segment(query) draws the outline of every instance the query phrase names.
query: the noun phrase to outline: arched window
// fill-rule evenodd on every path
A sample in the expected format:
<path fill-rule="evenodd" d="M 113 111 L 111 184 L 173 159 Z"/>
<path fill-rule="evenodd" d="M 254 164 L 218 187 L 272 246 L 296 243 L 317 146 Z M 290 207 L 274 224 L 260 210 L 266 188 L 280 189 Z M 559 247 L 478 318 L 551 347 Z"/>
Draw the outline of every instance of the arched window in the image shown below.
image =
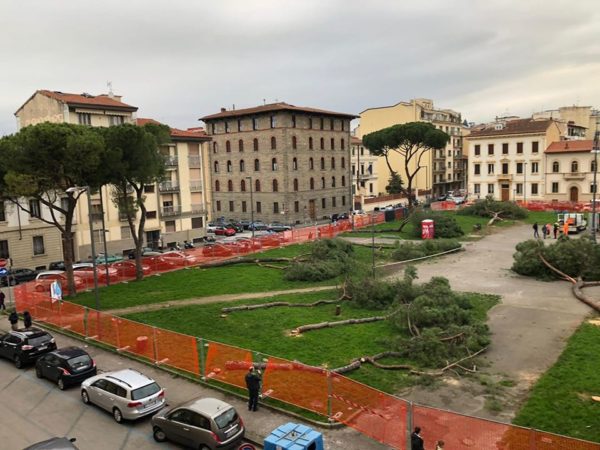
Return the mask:
<path fill-rule="evenodd" d="M 273 150 L 277 148 L 276 138 L 274 137 L 275 136 L 271 137 L 271 149 Z"/>
<path fill-rule="evenodd" d="M 335 148 L 335 139 L 333 138 L 330 139 L 331 150 L 334 150 Z"/>
<path fill-rule="evenodd" d="M 254 162 L 254 171 L 260 171 L 260 163 L 259 159 L 255 159 Z"/>
<path fill-rule="evenodd" d="M 552 167 L 553 174 L 554 173 L 558 173 L 560 170 L 560 166 L 558 161 L 554 161 Z"/>
<path fill-rule="evenodd" d="M 341 138 L 341 143 L 340 141 L 341 149 L 342 150 L 346 149 L 345 148 L 345 139 L 343 138 Z"/>
<path fill-rule="evenodd" d="M 219 165 L 218 161 L 215 161 L 214 164 L 214 172 L 217 173 L 219 172 Z"/>
<path fill-rule="evenodd" d="M 574 173 L 578 172 L 578 162 L 576 161 L 572 161 L 571 166 L 571 172 Z"/>
<path fill-rule="evenodd" d="M 213 153 L 217 153 L 218 151 L 218 146 L 217 142 L 213 142 Z"/>
<path fill-rule="evenodd" d="M 239 152 L 243 152 L 244 150 L 244 143 L 242 139 L 241 138 L 238 142 Z"/>
<path fill-rule="evenodd" d="M 227 140 L 226 143 L 226 152 L 231 152 L 231 144 L 229 140 Z"/>
<path fill-rule="evenodd" d="M 232 163 L 229 159 L 227 162 L 227 172 L 230 173 L 232 172 Z"/>
<path fill-rule="evenodd" d="M 314 190 L 314 179 L 311 177 L 309 181 L 309 184 L 310 190 Z"/>
<path fill-rule="evenodd" d="M 299 190 L 299 186 L 298 179 L 295 178 L 293 181 L 293 189 L 294 191 L 298 191 Z"/>
<path fill-rule="evenodd" d="M 342 176 L 341 179 L 341 185 L 344 186 L 346 185 L 345 178 L 345 176 Z"/>
<path fill-rule="evenodd" d="M 320 138 L 320 149 L 323 150 L 324 150 L 324 138 Z"/>
<path fill-rule="evenodd" d="M 256 180 L 255 183 L 255 190 L 256 192 L 260 192 L 261 189 L 260 180 Z"/>
<path fill-rule="evenodd" d="M 298 167 L 297 158 L 294 157 L 292 163 L 292 169 L 294 170 L 298 170 Z"/>
<path fill-rule="evenodd" d="M 334 169 L 335 169 L 335 159 L 333 156 L 331 159 L 331 168 Z"/>
<path fill-rule="evenodd" d="M 321 170 L 325 170 L 325 159 L 322 157 L 320 161 L 320 166 Z"/>
<path fill-rule="evenodd" d="M 322 177 L 321 179 L 321 183 L 322 189 L 325 189 L 326 186 L 325 181 L 325 177 Z"/>
<path fill-rule="evenodd" d="M 258 151 L 259 149 L 259 142 L 257 138 L 254 138 L 253 141 L 253 149 L 254 151 Z"/>
<path fill-rule="evenodd" d="M 345 168 L 345 159 L 343 156 L 341 159 L 341 168 Z"/>
<path fill-rule="evenodd" d="M 272 171 L 277 171 L 278 169 L 277 159 L 276 158 L 272 158 Z"/>
<path fill-rule="evenodd" d="M 314 170 L 314 162 L 312 157 L 310 158 L 309 159 L 309 170 Z"/>
<path fill-rule="evenodd" d="M 293 149 L 297 149 L 297 140 L 296 136 L 292 136 L 292 147 Z"/>
<path fill-rule="evenodd" d="M 272 183 L 273 192 L 278 192 L 278 182 L 275 178 Z"/>
<path fill-rule="evenodd" d="M 336 187 L 336 180 L 335 176 L 332 176 L 331 185 L 332 187 Z"/>
<path fill-rule="evenodd" d="M 216 192 L 220 191 L 220 184 L 219 180 L 216 180 L 215 183 L 215 191 L 218 191 Z"/>
<path fill-rule="evenodd" d="M 243 159 L 239 161 L 239 166 L 240 172 L 245 172 L 245 162 Z"/>
<path fill-rule="evenodd" d="M 233 191 L 233 182 L 232 180 L 228 180 L 228 191 L 231 192 Z"/>
<path fill-rule="evenodd" d="M 313 150 L 314 146 L 313 145 L 313 138 L 311 137 L 309 137 L 309 149 L 312 150 Z"/>
<path fill-rule="evenodd" d="M 240 183 L 240 188 L 242 192 L 245 192 L 246 190 L 246 184 L 244 179 L 242 179 Z"/>

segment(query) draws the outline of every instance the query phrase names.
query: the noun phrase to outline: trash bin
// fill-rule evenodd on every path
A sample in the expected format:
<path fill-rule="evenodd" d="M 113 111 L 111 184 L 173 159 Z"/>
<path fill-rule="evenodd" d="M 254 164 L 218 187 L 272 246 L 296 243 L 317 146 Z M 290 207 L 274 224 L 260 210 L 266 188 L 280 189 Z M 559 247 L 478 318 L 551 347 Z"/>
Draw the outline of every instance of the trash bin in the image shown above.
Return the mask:
<path fill-rule="evenodd" d="M 430 219 L 426 219 L 422 221 L 421 226 L 421 238 L 424 239 L 433 239 L 434 237 L 434 221 Z"/>
<path fill-rule="evenodd" d="M 264 450 L 324 450 L 322 434 L 304 425 L 292 423 L 290 422 L 275 429 L 264 441 Z"/>
<path fill-rule="evenodd" d="M 141 354 L 145 353 L 148 347 L 148 337 L 146 336 L 138 336 L 136 340 L 136 353 L 140 353 Z"/>

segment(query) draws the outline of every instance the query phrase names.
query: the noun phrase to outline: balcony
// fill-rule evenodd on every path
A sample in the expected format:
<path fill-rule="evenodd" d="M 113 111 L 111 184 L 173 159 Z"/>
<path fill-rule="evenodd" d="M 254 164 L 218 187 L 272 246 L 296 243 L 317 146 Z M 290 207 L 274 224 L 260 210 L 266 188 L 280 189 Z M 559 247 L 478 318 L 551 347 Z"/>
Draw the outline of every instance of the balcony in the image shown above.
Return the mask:
<path fill-rule="evenodd" d="M 176 167 L 178 164 L 178 157 L 176 156 L 167 155 L 166 157 L 165 155 L 165 165 L 168 167 Z"/>
<path fill-rule="evenodd" d="M 180 188 L 177 182 L 169 181 L 165 181 L 160 183 L 159 184 L 159 192 L 164 193 L 166 193 L 179 192 Z"/>
<path fill-rule="evenodd" d="M 203 190 L 203 184 L 202 180 L 191 180 L 189 186 L 190 192 L 202 192 Z"/>
<path fill-rule="evenodd" d="M 584 180 L 586 177 L 586 173 L 582 172 L 572 172 L 568 173 L 564 173 L 563 176 L 565 180 Z"/>
<path fill-rule="evenodd" d="M 161 216 L 164 217 L 176 216 L 181 214 L 181 206 L 166 206 L 161 209 Z"/>
<path fill-rule="evenodd" d="M 189 168 L 201 168 L 201 160 L 200 156 L 188 156 L 188 164 Z"/>
<path fill-rule="evenodd" d="M 191 204 L 190 210 L 192 214 L 206 214 L 206 209 L 204 204 L 202 203 L 198 203 L 200 204 Z"/>

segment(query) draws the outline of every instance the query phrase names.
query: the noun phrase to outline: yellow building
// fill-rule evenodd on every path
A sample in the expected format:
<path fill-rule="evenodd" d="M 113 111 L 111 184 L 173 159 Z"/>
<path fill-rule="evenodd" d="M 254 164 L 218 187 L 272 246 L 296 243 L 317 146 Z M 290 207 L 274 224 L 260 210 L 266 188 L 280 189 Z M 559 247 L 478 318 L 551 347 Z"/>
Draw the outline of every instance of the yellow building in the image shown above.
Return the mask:
<path fill-rule="evenodd" d="M 593 140 L 596 129 L 596 124 L 600 117 L 600 111 L 594 109 L 590 106 L 566 106 L 557 108 L 559 109 L 541 111 L 533 114 L 531 118 L 538 119 L 553 119 L 557 121 L 561 130 L 561 134 L 564 138 L 571 140 L 582 139 Z"/>
<path fill-rule="evenodd" d="M 421 164 L 424 168 L 420 170 L 413 182 L 413 187 L 422 190 L 431 190 L 434 196 L 444 194 L 449 191 L 466 188 L 466 160 L 463 154 L 463 125 L 460 113 L 449 109 L 434 109 L 433 101 L 428 99 L 413 99 L 408 102 L 400 102 L 391 106 L 369 108 L 360 113 L 360 125 L 357 130 L 357 137 L 361 138 L 369 133 L 398 124 L 420 121 L 431 123 L 437 128 L 449 134 L 451 139 L 444 150 L 431 151 L 422 159 Z M 378 185 L 378 192 L 384 192 L 390 177 L 390 172 L 383 157 L 379 157 L 377 161 Z M 389 157 L 392 167 L 396 169 L 406 183 L 406 174 L 403 169 L 404 163 L 401 156 L 393 152 Z M 413 170 L 417 166 L 414 161 Z"/>
<path fill-rule="evenodd" d="M 352 135 L 351 140 L 351 159 L 352 191 L 354 198 L 354 209 L 362 209 L 365 198 L 375 197 L 379 195 L 378 187 L 377 163 L 378 157 L 371 154 L 369 150 L 362 145 L 362 140 Z"/>

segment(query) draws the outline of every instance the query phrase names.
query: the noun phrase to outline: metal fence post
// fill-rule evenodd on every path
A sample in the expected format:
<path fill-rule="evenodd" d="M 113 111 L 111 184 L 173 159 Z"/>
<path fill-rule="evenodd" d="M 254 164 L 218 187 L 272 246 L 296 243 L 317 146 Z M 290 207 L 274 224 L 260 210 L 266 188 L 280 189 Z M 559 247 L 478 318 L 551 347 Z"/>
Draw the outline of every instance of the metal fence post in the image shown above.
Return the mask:
<path fill-rule="evenodd" d="M 412 402 L 408 402 L 407 412 L 406 423 L 406 442 L 407 440 L 406 448 L 409 449 L 411 448 L 411 434 L 413 426 L 413 404 Z"/>
<path fill-rule="evenodd" d="M 158 362 L 158 351 L 157 338 L 156 333 L 157 335 L 157 331 L 156 327 L 152 327 L 153 337 L 153 351 L 154 361 L 156 365 Z"/>
<path fill-rule="evenodd" d="M 203 338 L 199 337 L 201 338 L 197 338 L 197 348 L 199 348 L 199 353 L 200 371 L 200 375 L 202 379 L 205 379 L 205 372 L 204 351 L 204 342 Z"/>

